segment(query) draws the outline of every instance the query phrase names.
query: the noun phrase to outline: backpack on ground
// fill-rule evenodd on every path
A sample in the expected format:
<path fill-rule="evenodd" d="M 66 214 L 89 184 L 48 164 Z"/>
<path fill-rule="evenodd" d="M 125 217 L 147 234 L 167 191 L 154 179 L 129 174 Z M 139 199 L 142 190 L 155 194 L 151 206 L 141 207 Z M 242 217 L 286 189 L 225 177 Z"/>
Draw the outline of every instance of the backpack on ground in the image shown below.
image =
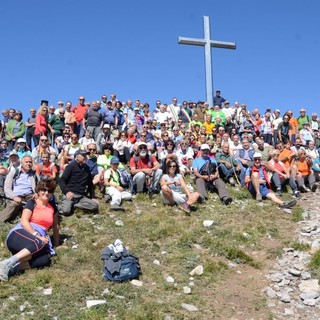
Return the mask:
<path fill-rule="evenodd" d="M 110 245 L 103 250 L 101 254 L 101 259 L 104 264 L 103 268 L 104 273 L 104 277 L 108 280 L 114 282 L 119 282 L 133 279 L 137 279 L 141 273 L 140 263 L 138 258 L 129 253 L 129 252 L 123 245 L 121 241 L 117 239 L 114 244 Z"/>

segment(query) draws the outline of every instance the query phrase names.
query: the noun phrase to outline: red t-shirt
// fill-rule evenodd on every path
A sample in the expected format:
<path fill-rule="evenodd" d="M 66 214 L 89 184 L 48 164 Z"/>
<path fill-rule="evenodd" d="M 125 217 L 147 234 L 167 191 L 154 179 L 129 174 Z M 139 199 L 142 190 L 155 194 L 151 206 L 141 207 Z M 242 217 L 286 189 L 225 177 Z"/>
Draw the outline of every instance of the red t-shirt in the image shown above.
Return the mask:
<path fill-rule="evenodd" d="M 130 167 L 134 167 L 137 169 L 144 169 L 153 168 L 153 163 L 157 162 L 156 158 L 153 156 L 152 155 L 150 161 L 149 158 L 151 156 L 144 157 L 146 158 L 142 158 L 134 156 L 130 159 Z M 138 161 L 135 161 L 136 160 Z"/>
<path fill-rule="evenodd" d="M 80 104 L 75 106 L 70 110 L 75 114 L 75 118 L 78 124 L 79 123 L 83 120 L 83 119 L 85 115 L 87 110 L 88 110 L 86 106 L 84 105 L 80 105 Z"/>

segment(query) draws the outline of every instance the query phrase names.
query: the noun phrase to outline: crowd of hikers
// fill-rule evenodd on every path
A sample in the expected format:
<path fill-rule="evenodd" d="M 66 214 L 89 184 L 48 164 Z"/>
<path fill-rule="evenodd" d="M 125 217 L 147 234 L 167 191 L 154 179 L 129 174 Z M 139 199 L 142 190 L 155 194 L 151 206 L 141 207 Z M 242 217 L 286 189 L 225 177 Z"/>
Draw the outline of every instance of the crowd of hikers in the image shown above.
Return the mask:
<path fill-rule="evenodd" d="M 28 116 L 14 109 L 3 109 L 0 130 L 0 197 L 4 207 L 0 213 L 0 223 L 10 222 L 21 215 L 21 221 L 10 230 L 6 243 L 13 257 L 0 261 L 0 280 L 6 281 L 10 275 L 29 267 L 41 267 L 50 264 L 50 256 L 59 245 L 58 215 L 70 216 L 76 208 L 98 213 L 101 199 L 111 204 L 109 209 L 123 211 L 122 201 L 132 201 L 136 193 L 148 193 L 151 198 L 159 194 L 165 205 L 176 206 L 189 215 L 195 204 L 205 202 L 211 192 L 216 192 L 224 205 L 230 205 L 233 200 L 226 185 L 239 186 L 247 189 L 258 202 L 268 198 L 283 208 L 292 208 L 305 192 L 316 192 L 320 178 L 320 120 L 315 112 L 309 115 L 303 107 L 297 116 L 290 110 L 269 109 L 249 111 L 245 103 L 236 102 L 232 106 L 217 90 L 212 107 L 206 102 L 184 101 L 180 104 L 175 96 L 169 105 L 157 100 L 153 107 L 138 100 L 119 101 L 114 93 L 108 98 L 105 94 L 99 99 L 87 103 L 84 96 L 80 96 L 77 104 L 60 101 L 54 106 L 43 100 L 38 111 L 32 107 Z M 61 190 L 62 196 L 58 199 L 54 194 L 57 184 Z M 284 201 L 282 197 L 284 192 L 291 194 L 290 200 Z M 52 227 L 53 235 L 52 240 L 47 233 Z"/>

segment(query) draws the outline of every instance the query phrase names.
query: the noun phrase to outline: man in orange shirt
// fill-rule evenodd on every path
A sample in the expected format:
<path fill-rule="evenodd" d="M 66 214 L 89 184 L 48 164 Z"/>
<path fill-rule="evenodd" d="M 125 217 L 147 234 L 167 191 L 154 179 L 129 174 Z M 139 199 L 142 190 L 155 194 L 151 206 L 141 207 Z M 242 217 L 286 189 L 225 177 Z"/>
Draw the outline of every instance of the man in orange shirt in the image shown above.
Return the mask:
<path fill-rule="evenodd" d="M 296 136 L 298 132 L 298 128 L 299 124 L 297 120 L 297 118 L 293 117 L 293 112 L 290 110 L 286 112 L 285 115 L 289 116 L 289 123 L 292 127 L 290 131 L 289 129 L 289 137 L 291 137 L 291 140 L 292 144 L 296 144 L 295 143 Z"/>
<path fill-rule="evenodd" d="M 76 133 L 79 137 L 80 138 L 84 136 L 84 129 L 85 125 L 84 120 L 85 122 L 84 117 L 88 108 L 85 104 L 85 98 L 84 96 L 80 96 L 79 99 L 79 103 L 72 108 L 71 111 L 74 113 L 76 121 L 74 128 L 74 133 Z"/>

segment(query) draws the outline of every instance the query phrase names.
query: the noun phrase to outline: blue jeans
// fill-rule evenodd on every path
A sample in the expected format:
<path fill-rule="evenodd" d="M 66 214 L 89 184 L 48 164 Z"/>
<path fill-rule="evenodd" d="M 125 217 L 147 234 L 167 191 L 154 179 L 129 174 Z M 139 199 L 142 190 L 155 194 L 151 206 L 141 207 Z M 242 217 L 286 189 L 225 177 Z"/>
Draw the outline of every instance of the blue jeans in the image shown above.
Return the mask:
<path fill-rule="evenodd" d="M 295 182 L 295 180 L 291 175 L 289 179 L 283 179 L 285 178 L 280 179 L 280 176 L 277 172 L 273 173 L 271 180 L 277 189 L 282 187 L 289 183 L 290 187 L 291 188 L 293 192 L 297 190 L 297 186 Z"/>
<path fill-rule="evenodd" d="M 227 179 L 231 178 L 234 174 L 234 169 L 232 168 L 228 169 L 225 164 L 220 163 L 218 166 L 219 172 L 221 175 L 221 176 L 226 178 Z"/>

